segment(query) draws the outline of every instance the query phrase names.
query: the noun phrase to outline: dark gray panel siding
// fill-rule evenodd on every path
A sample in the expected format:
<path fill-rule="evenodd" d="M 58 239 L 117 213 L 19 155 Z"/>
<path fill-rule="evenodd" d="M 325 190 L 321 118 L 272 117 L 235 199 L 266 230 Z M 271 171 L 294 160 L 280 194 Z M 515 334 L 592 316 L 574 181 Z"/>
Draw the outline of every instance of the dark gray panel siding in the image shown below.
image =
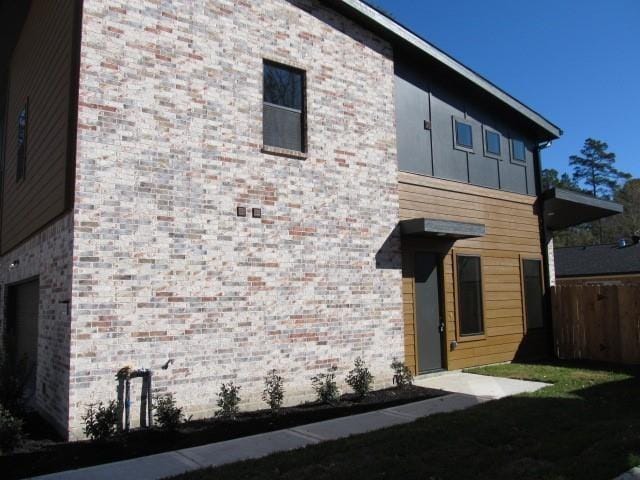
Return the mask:
<path fill-rule="evenodd" d="M 404 171 L 429 175 L 433 175 L 433 167 L 431 159 L 431 131 L 425 128 L 425 121 L 430 121 L 429 100 L 429 95 L 427 87 L 420 84 L 413 79 L 409 80 L 396 75 L 395 90 L 395 103 L 404 114 L 397 118 L 397 137 L 398 161 Z"/>
<path fill-rule="evenodd" d="M 443 100 L 437 92 L 432 92 L 431 99 L 432 129 L 432 141 L 433 175 L 436 177 L 464 182 L 468 182 L 468 170 L 467 153 L 463 151 L 454 149 L 454 136 L 452 118 L 453 116 L 464 117 L 464 111 L 453 106 L 452 102 Z M 403 112 L 397 112 L 397 116 L 401 116 Z"/>
<path fill-rule="evenodd" d="M 534 142 L 530 141 L 523 133 L 512 126 L 506 118 L 502 118 L 484 106 L 482 98 L 474 98 L 462 91 L 456 91 L 452 86 L 439 83 L 437 78 L 431 78 L 427 72 L 419 72 L 399 60 L 396 64 L 396 113 L 398 160 L 400 171 L 415 173 L 523 194 L 535 195 L 535 169 L 533 157 Z M 469 152 L 455 147 L 453 118 L 458 118 L 473 125 L 473 151 Z M 485 153 L 484 126 L 501 134 L 501 155 L 497 158 Z M 522 139 L 527 147 L 527 162 L 514 161 L 511 157 L 511 138 Z M 424 119 L 431 119 L 431 132 L 424 129 Z"/>

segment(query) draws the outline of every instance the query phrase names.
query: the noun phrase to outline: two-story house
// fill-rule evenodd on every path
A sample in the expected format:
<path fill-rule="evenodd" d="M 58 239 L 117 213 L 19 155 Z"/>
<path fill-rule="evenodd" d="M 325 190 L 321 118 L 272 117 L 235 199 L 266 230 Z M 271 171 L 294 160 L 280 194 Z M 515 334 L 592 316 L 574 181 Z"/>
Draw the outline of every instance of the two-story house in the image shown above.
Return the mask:
<path fill-rule="evenodd" d="M 211 416 L 221 382 L 238 383 L 246 409 L 259 406 L 265 372 L 276 367 L 285 379 L 288 403 L 310 397 L 310 377 L 335 364 L 343 375 L 359 355 L 369 364 L 379 386 L 391 384 L 391 360 L 401 358 L 418 374 L 503 361 L 546 352 L 549 320 L 543 299 L 550 276 L 546 215 L 569 223 L 609 213 L 609 205 L 585 205 L 581 217 L 566 218 L 567 206 L 583 205 L 583 200 L 552 191 L 543 199 L 539 181 L 541 149 L 562 133 L 557 126 L 385 15 L 357 0 L 166 1 L 78 0 L 3 2 L 0 28 L 9 36 L 2 46 L 2 186 L 0 249 L 3 355 L 9 361 L 26 360 L 31 403 L 66 436 L 77 437 L 87 403 L 115 398 L 115 373 L 124 366 L 152 369 L 155 390 L 172 393 L 189 414 Z"/>

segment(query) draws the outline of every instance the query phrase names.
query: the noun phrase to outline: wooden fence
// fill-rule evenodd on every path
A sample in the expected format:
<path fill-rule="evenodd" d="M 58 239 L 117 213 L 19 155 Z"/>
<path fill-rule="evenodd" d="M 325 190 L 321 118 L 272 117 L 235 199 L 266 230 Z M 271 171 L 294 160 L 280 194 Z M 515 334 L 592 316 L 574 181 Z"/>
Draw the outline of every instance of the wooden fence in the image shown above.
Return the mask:
<path fill-rule="evenodd" d="M 640 285 L 564 285 L 552 288 L 552 300 L 554 335 L 554 348 L 559 359 L 583 359 L 628 364 L 640 364 Z"/>

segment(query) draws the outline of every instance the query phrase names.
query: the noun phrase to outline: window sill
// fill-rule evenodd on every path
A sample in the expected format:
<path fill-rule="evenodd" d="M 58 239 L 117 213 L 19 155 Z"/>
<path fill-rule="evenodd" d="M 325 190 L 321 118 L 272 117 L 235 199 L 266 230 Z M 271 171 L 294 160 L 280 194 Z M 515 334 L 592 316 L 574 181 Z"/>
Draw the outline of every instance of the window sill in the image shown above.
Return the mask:
<path fill-rule="evenodd" d="M 470 147 L 463 146 L 461 145 L 455 144 L 454 147 L 455 150 L 457 150 L 472 154 L 475 154 L 475 152 L 474 148 Z"/>
<path fill-rule="evenodd" d="M 291 158 L 304 160 L 308 158 L 307 153 L 294 150 L 292 150 L 276 147 L 264 145 L 261 148 L 261 152 L 267 154 Z"/>
<path fill-rule="evenodd" d="M 494 154 L 490 152 L 485 151 L 484 153 L 484 157 L 501 161 L 503 160 L 502 156 L 498 154 Z"/>
<path fill-rule="evenodd" d="M 459 343 L 470 342 L 475 341 L 486 340 L 486 335 L 484 332 L 482 333 L 466 335 L 458 335 L 456 341 Z"/>

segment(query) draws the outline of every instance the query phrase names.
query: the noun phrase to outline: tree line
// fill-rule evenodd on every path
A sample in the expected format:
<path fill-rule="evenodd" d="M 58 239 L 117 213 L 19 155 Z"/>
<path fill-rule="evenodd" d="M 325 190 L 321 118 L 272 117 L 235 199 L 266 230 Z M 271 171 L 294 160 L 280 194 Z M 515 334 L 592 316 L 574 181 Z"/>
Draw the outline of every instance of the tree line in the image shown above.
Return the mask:
<path fill-rule="evenodd" d="M 559 231 L 554 233 L 554 244 L 559 247 L 613 243 L 622 238 L 628 238 L 632 235 L 640 233 L 640 179 L 632 178 L 632 175 L 615 168 L 616 154 L 610 151 L 607 143 L 593 138 L 587 138 L 584 143 L 579 155 L 571 155 L 569 165 L 574 170 L 570 173 L 560 173 L 555 169 L 542 169 L 542 189 L 557 187 L 571 190 L 620 203 L 624 208 L 624 213 L 593 222 Z"/>

